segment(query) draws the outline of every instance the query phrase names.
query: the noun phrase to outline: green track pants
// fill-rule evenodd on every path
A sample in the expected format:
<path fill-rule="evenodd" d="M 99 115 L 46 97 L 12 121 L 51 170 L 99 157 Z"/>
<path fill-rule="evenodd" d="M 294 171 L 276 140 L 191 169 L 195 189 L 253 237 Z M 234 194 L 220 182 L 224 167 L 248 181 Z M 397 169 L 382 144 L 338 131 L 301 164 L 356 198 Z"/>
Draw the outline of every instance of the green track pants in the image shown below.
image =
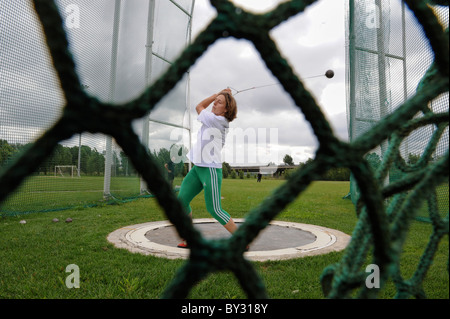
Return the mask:
<path fill-rule="evenodd" d="M 190 204 L 193 198 L 203 190 L 206 204 L 206 210 L 222 225 L 227 224 L 231 217 L 221 206 L 221 195 L 222 173 L 222 169 L 205 167 L 194 166 L 185 177 L 181 185 L 178 197 L 187 212 L 191 214 L 192 210 Z"/>

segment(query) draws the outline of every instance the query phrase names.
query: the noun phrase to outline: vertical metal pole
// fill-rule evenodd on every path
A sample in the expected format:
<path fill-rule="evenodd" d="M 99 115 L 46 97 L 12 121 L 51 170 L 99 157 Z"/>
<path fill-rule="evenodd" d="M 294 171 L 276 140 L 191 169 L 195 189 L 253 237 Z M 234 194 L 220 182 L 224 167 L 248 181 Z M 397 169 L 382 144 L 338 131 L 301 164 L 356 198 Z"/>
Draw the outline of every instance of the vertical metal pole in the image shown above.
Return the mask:
<path fill-rule="evenodd" d="M 110 189 L 111 173 L 111 162 L 112 144 L 112 140 L 111 136 L 106 136 L 106 144 L 105 165 L 104 182 L 104 186 L 103 197 L 106 199 L 111 197 Z"/>
<path fill-rule="evenodd" d="M 348 0 L 349 8 L 349 27 L 349 46 L 348 50 L 347 61 L 349 69 L 348 73 L 349 79 L 348 78 L 350 88 L 349 89 L 349 121 L 348 125 L 349 141 L 353 141 L 356 137 L 356 68 L 356 62 L 355 35 L 356 37 L 355 28 L 356 30 L 355 21 L 355 0 Z M 344 198 L 350 198 L 355 205 L 358 197 L 358 193 L 355 180 L 352 174 L 350 177 L 350 187 L 349 194 Z"/>
<path fill-rule="evenodd" d="M 376 0 L 376 5 L 379 10 L 380 14 L 379 19 L 379 26 L 377 29 L 377 41 L 378 63 L 379 85 L 379 94 L 380 110 L 380 114 L 381 118 L 385 117 L 388 113 L 387 102 L 386 75 L 386 57 L 384 35 L 384 26 L 383 15 L 382 0 Z"/>
<path fill-rule="evenodd" d="M 404 89 L 404 103 L 407 99 L 408 94 L 407 83 L 407 75 L 406 46 L 406 23 L 405 10 L 405 6 L 406 6 L 404 1 L 402 1 L 402 39 L 403 59 L 403 69 Z"/>
<path fill-rule="evenodd" d="M 356 56 L 355 43 L 355 0 L 350 0 L 349 3 L 349 51 L 348 60 L 350 70 L 349 71 L 350 99 L 349 104 L 349 114 L 350 112 L 349 121 L 349 137 L 350 143 L 355 138 L 356 110 L 356 95 L 355 91 L 356 81 L 356 65 L 355 61 Z"/>
<path fill-rule="evenodd" d="M 191 131 L 192 125 L 191 113 L 190 92 L 190 73 L 188 70 L 188 114 L 189 126 L 188 130 L 189 138 L 189 149 L 192 149 L 192 129 Z M 195 0 L 192 0 L 192 5 L 190 15 L 190 20 L 188 28 L 188 42 L 190 46 L 192 39 L 192 33 L 193 13 L 195 5 Z M 189 171 L 190 171 L 192 167 L 192 164 L 190 160 L 188 165 Z"/>
<path fill-rule="evenodd" d="M 113 101 L 114 97 L 116 81 L 116 68 L 117 62 L 118 42 L 120 22 L 120 16 L 121 0 L 115 0 L 114 19 L 113 34 L 112 49 L 111 66 L 110 81 L 109 102 Z M 106 140 L 105 168 L 104 179 L 104 198 L 111 198 L 110 187 L 111 178 L 112 156 L 112 137 L 107 135 Z"/>
<path fill-rule="evenodd" d="M 80 177 L 81 163 L 81 144 L 82 134 L 81 132 L 79 138 L 79 142 L 78 159 L 78 177 Z"/>
<path fill-rule="evenodd" d="M 406 21 L 405 12 L 406 6 L 404 1 L 402 0 L 402 4 L 401 8 L 402 12 L 402 38 L 403 60 L 403 87 L 404 91 L 403 93 L 404 97 L 404 101 L 405 103 L 408 97 L 407 76 L 407 64 L 406 57 L 407 59 L 406 38 Z M 404 158 L 407 158 L 408 156 L 409 147 L 408 143 L 408 137 L 406 137 L 404 141 L 405 148 L 404 153 Z"/>
<path fill-rule="evenodd" d="M 146 87 L 148 88 L 151 82 L 152 66 L 153 42 L 153 37 L 155 6 L 155 0 L 149 0 L 148 12 L 147 29 L 146 59 L 145 62 L 145 75 Z M 148 149 L 149 145 L 149 130 L 150 114 L 145 117 L 143 121 L 142 134 L 141 140 L 143 145 Z M 146 181 L 141 178 L 140 177 L 140 195 L 148 193 Z"/>
<path fill-rule="evenodd" d="M 384 35 L 384 26 L 383 11 L 382 0 L 376 0 L 375 2 L 378 9 L 379 15 L 379 26 L 377 29 L 377 42 L 378 62 L 379 92 L 380 116 L 380 120 L 384 118 L 388 113 L 388 101 L 387 97 L 386 76 L 386 57 Z M 386 152 L 388 145 L 388 141 L 383 141 L 380 146 L 381 146 L 381 153 L 383 157 Z M 384 183 L 385 185 L 389 183 L 389 172 Z"/>

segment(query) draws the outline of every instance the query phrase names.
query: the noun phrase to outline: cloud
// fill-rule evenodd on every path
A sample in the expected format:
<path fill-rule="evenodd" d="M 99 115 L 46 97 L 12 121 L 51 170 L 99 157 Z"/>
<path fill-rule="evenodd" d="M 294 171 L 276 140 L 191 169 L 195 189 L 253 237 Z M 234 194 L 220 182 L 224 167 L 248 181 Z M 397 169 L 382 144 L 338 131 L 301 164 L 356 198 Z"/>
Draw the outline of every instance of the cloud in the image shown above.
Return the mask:
<path fill-rule="evenodd" d="M 255 89 L 240 92 L 235 97 L 238 103 L 238 117 L 230 126 L 244 129 L 251 128 L 278 128 L 278 143 L 272 147 L 295 155 L 298 160 L 304 159 L 305 154 L 312 155 L 318 144 L 308 122 L 306 122 L 300 110 L 266 67 L 252 44 L 246 40 L 237 40 L 231 39 L 219 40 L 208 49 L 191 70 L 191 100 L 193 107 L 204 98 L 228 86 L 239 91 L 254 87 Z M 303 81 L 325 113 L 336 133 L 341 138 L 346 139 L 345 116 L 346 107 L 345 100 L 345 50 L 343 1 L 327 0 L 308 8 L 306 12 L 288 20 L 272 30 L 270 34 L 284 57 L 288 60 L 294 71 Z M 258 12 L 264 12 L 281 1 L 234 1 L 238 6 Z M 196 3 L 202 17 L 214 18 L 214 8 L 207 9 L 204 0 Z M 307 78 L 318 75 L 324 75 L 327 69 L 334 69 L 336 76 L 330 80 L 325 77 Z M 279 163 L 286 154 L 279 154 Z"/>
<path fill-rule="evenodd" d="M 312 157 L 318 145 L 309 123 L 305 120 L 302 113 L 264 64 L 259 54 L 249 41 L 230 38 L 217 40 L 190 69 L 190 93 L 188 103 L 191 107 L 190 114 L 184 111 L 187 76 L 183 77 L 175 88 L 152 111 L 152 119 L 187 126 L 190 116 L 193 123 L 192 134 L 195 139 L 197 129 L 195 105 L 208 96 L 226 87 L 241 91 L 235 96 L 238 103 L 238 117 L 230 127 L 244 130 L 277 129 L 277 141 L 268 143 L 267 149 L 279 150 L 279 163 L 285 154 L 293 156 L 295 162 Z M 0 137 L 23 143 L 30 141 L 49 126 L 58 117 L 65 102 L 49 58 L 39 23 L 28 0 L 2 3 L 4 22 L 0 26 L 2 45 L 0 60 L 0 122 Z M 147 25 L 148 1 L 138 0 L 122 1 L 118 52 L 116 65 L 117 71 L 114 93 L 111 98 L 111 69 L 114 1 L 57 0 L 63 19 L 67 17 L 66 7 L 75 4 L 80 8 L 79 26 L 66 29 L 79 76 L 88 93 L 103 101 L 124 102 L 139 96 L 146 87 L 146 56 L 148 52 Z M 305 11 L 289 19 L 270 31 L 270 35 L 280 51 L 315 99 L 338 137 L 348 141 L 346 108 L 345 59 L 345 0 L 321 0 L 307 7 Z M 166 13 L 173 8 L 170 1 L 156 1 L 156 22 L 153 49 L 170 60 L 178 55 L 186 40 L 186 16 L 178 11 L 175 19 L 167 19 Z M 416 39 L 407 43 L 407 66 L 419 71 L 408 73 L 408 95 L 415 93 L 417 83 L 432 61 L 431 55 L 423 55 L 427 41 L 419 29 L 413 29 Z M 216 15 L 215 9 L 205 0 L 196 0 L 191 34 L 195 38 Z M 403 87 L 396 74 L 402 73 L 402 64 L 389 59 L 389 85 L 393 99 L 391 107 L 395 109 L 403 100 Z M 283 1 L 275 0 L 232 0 L 241 8 L 258 13 L 267 12 Z M 172 142 L 168 137 L 173 130 L 154 123 L 150 125 L 153 148 L 165 147 Z M 393 22 L 390 27 L 389 51 L 396 55 L 401 47 L 398 43 L 399 25 Z M 152 56 L 152 81 L 168 68 L 169 64 Z M 398 21 L 400 2 L 395 2 L 390 8 L 391 21 Z M 104 136 L 94 135 L 98 142 L 91 142 L 100 148 L 104 147 Z M 334 70 L 335 76 L 331 79 L 322 76 L 328 68 Z M 138 135 L 142 129 L 142 122 L 136 119 L 134 126 Z M 406 23 L 413 25 L 414 17 L 407 12 Z M 360 8 L 361 23 L 365 22 L 364 8 Z M 373 108 L 368 108 L 359 112 L 372 112 Z M 180 0 L 185 7 L 190 1 Z M 241 150 L 246 145 L 236 145 Z"/>
<path fill-rule="evenodd" d="M 307 154 L 312 154 L 317 142 L 301 112 L 261 60 L 259 54 L 248 40 L 220 39 L 211 46 L 190 70 L 190 93 L 191 117 L 195 124 L 195 105 L 206 97 L 226 87 L 242 90 L 253 87 L 266 86 L 236 94 L 239 108 L 238 117 L 230 126 L 243 129 L 278 129 L 278 141 L 269 146 L 282 152 L 294 152 L 299 160 Z M 147 33 L 148 1 L 122 1 L 117 64 L 111 64 L 114 17 L 114 2 L 102 2 L 83 0 L 58 0 L 58 5 L 63 18 L 67 17 L 66 7 L 75 3 L 80 9 L 79 26 L 66 29 L 79 76 L 88 93 L 104 101 L 112 101 L 116 103 L 126 102 L 140 95 L 146 87 L 145 68 L 145 59 L 148 52 Z M 21 4 L 22 8 L 7 6 L 8 22 L 3 25 L 2 54 L 10 59 L 15 58 L 17 63 L 2 67 L 2 99 L 10 102 L 2 102 L 2 118 L 8 118 L 18 125 L 28 125 L 34 131 L 48 127 L 58 116 L 64 101 L 46 51 L 39 24 L 29 6 Z M 336 77 L 330 81 L 324 77 L 304 80 L 305 84 L 330 116 L 330 121 L 340 121 L 339 115 L 345 111 L 345 104 L 332 103 L 342 99 L 343 64 L 342 56 L 344 28 L 340 26 L 341 21 L 334 18 L 344 15 L 336 12 L 319 15 L 315 11 L 328 11 L 317 5 L 275 28 L 271 33 L 282 53 L 289 61 L 298 75 L 304 77 L 323 73 L 329 68 L 335 68 Z M 177 19 L 166 19 L 158 10 L 167 11 L 168 1 L 157 1 L 157 25 L 153 45 L 154 50 L 173 60 L 180 51 L 186 38 L 186 31 L 174 34 L 173 30 L 183 29 L 186 22 L 182 15 Z M 189 116 L 184 111 L 184 92 L 188 86 L 186 75 L 171 93 L 162 100 L 152 113 L 153 119 L 185 126 Z M 216 16 L 214 8 L 205 0 L 197 0 L 193 20 L 193 38 Z M 246 10 L 264 12 L 272 9 L 282 1 L 270 0 L 233 1 Z M 154 138 L 154 148 L 164 144 L 169 131 L 156 124 L 151 124 L 150 132 Z M 170 65 L 152 58 L 152 81 Z M 112 66 L 117 68 L 114 92 L 110 90 Z M 324 0 L 320 4 L 337 7 L 336 0 Z M 138 119 L 134 126 L 138 135 L 142 129 L 142 125 Z M 47 114 L 43 123 L 38 117 L 43 112 Z M 10 24 L 13 21 L 29 21 L 25 23 Z M 104 140 L 96 135 L 101 141 L 95 145 L 104 145 Z M 166 41 L 176 36 L 178 41 Z M 16 134 L 21 130 L 8 130 Z M 194 123 L 192 135 L 196 134 Z"/>
<path fill-rule="evenodd" d="M 279 4 L 283 2 L 286 2 L 286 0 L 232 0 L 233 3 L 237 6 L 251 12 L 259 14 L 264 13 L 273 9 Z"/>

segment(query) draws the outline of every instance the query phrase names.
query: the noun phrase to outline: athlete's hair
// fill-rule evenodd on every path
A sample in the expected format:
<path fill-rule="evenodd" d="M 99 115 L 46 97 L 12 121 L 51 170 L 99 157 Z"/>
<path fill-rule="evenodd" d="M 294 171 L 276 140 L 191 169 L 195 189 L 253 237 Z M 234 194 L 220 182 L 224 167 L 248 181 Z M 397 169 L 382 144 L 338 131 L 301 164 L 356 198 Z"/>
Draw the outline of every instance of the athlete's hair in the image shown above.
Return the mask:
<path fill-rule="evenodd" d="M 225 97 L 226 105 L 226 109 L 227 111 L 224 116 L 227 120 L 228 122 L 232 122 L 237 116 L 237 105 L 236 101 L 232 95 L 227 91 L 222 91 L 218 94 L 223 96 Z"/>

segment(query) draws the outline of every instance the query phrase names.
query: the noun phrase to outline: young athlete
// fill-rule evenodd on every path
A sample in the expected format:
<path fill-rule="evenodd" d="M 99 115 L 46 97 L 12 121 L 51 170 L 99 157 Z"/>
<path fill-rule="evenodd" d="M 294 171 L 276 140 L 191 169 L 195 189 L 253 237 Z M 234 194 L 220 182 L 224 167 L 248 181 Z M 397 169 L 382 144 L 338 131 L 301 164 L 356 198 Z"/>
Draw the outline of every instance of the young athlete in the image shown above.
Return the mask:
<path fill-rule="evenodd" d="M 196 107 L 198 115 L 198 121 L 203 124 L 198 132 L 196 146 L 188 153 L 188 158 L 194 165 L 182 182 L 178 197 L 184 207 L 192 219 L 192 210 L 189 204 L 195 196 L 203 190 L 206 204 L 207 211 L 222 225 L 232 234 L 237 228 L 237 227 L 230 215 L 222 208 L 221 201 L 222 168 L 221 151 L 224 145 L 228 127 L 230 122 L 236 118 L 237 110 L 237 104 L 231 93 L 231 89 L 226 89 L 209 97 L 200 102 Z M 184 240 L 177 246 L 181 248 L 187 248 L 187 242 Z M 212 110 L 208 112 L 207 108 L 213 103 Z"/>

